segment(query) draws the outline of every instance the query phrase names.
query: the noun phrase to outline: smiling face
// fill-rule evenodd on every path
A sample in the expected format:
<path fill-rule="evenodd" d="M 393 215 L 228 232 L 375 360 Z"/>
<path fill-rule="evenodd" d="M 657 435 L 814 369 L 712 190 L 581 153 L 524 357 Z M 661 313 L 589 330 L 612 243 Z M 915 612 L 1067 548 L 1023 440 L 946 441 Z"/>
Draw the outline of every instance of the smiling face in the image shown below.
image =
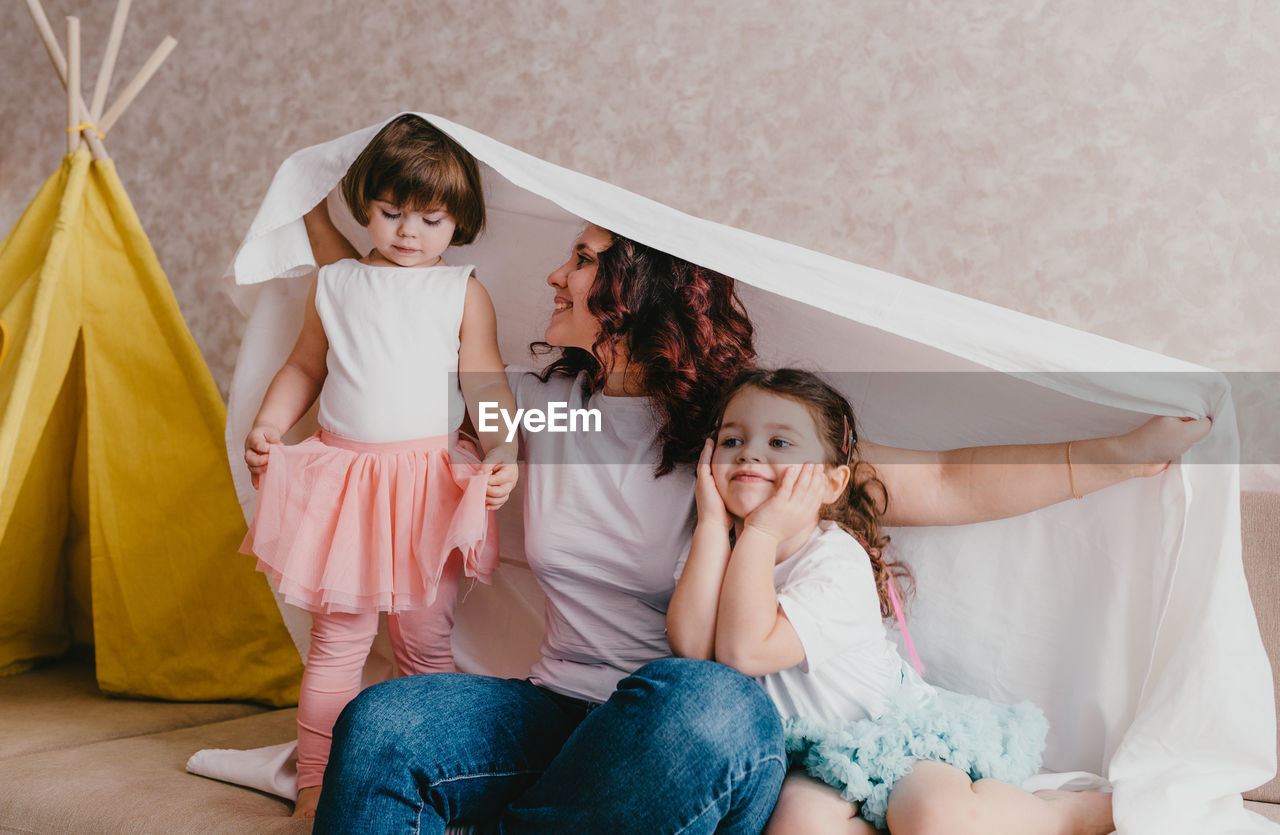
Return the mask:
<path fill-rule="evenodd" d="M 800 401 L 748 386 L 733 396 L 724 411 L 711 462 L 713 479 L 728 511 L 742 520 L 773 494 L 777 483 L 789 467 L 811 462 L 829 465 L 830 455 L 819 438 L 814 419 L 808 407 Z M 827 466 L 831 486 L 825 501 L 834 501 L 848 477 L 839 471 L 849 468 Z"/>
<path fill-rule="evenodd" d="M 442 254 L 451 243 L 456 225 L 453 219 L 446 210 L 438 208 L 422 211 L 396 205 L 388 200 L 378 199 L 369 202 L 367 229 L 375 248 L 364 261 L 368 264 L 378 266 L 424 267 L 440 264 Z"/>
<path fill-rule="evenodd" d="M 554 310 L 543 340 L 556 347 L 574 347 L 591 351 L 601 331 L 600 323 L 587 307 L 587 299 L 596 277 L 598 254 L 613 244 L 613 236 L 607 231 L 591 224 L 578 238 L 568 260 L 548 276 L 547 283 L 555 290 Z"/>

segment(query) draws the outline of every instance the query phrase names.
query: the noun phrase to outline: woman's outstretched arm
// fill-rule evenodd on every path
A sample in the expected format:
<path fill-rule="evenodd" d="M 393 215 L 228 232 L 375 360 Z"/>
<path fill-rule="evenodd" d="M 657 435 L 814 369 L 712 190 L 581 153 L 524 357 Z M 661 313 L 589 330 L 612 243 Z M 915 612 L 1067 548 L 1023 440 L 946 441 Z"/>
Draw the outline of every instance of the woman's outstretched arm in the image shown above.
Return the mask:
<path fill-rule="evenodd" d="M 864 460 L 872 464 L 890 496 L 883 523 L 896 526 L 964 524 L 1010 517 L 1100 490 L 1129 479 L 1156 475 L 1209 432 L 1212 420 L 1154 417 L 1128 434 L 1070 442 L 1070 467 L 1067 443 L 975 447 L 936 452 L 890 448 L 865 442 L 859 444 Z"/>

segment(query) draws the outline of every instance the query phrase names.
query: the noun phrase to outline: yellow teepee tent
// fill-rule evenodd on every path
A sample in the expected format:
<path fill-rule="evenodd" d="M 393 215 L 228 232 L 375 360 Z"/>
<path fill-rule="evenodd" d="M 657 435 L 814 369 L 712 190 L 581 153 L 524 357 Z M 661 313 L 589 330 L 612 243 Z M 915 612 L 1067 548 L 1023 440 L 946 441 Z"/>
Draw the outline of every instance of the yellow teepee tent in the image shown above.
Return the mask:
<path fill-rule="evenodd" d="M 64 58 L 37 0 L 27 1 L 68 93 L 68 154 L 0 245 L 0 602 L 0 674 L 19 672 L 76 644 L 93 643 L 99 685 L 106 692 L 183 700 L 248 699 L 275 704 L 295 703 L 301 666 L 266 585 L 249 558 L 236 553 L 245 525 L 234 493 L 223 444 L 225 407 L 177 306 L 174 296 L 97 132 L 113 123 L 174 45 L 168 38 L 107 113 L 101 108 L 129 2 L 120 0 L 92 108 L 79 96 L 79 21 L 68 17 L 68 51 Z"/>

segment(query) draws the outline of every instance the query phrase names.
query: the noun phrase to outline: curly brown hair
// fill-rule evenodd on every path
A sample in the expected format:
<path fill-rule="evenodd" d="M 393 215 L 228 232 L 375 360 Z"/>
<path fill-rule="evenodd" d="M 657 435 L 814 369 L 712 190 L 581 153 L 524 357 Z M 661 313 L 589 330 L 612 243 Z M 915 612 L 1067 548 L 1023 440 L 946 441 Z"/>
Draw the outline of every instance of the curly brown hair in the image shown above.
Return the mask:
<path fill-rule="evenodd" d="M 794 400 L 804 405 L 812 416 L 818 436 L 823 444 L 828 466 L 850 466 L 850 479 L 843 494 L 820 510 L 820 518 L 833 521 L 858 540 L 869 556 L 876 581 L 882 618 L 895 617 L 889 590 L 890 582 L 901 592 L 904 584 L 913 589 L 914 581 L 908 567 L 887 557 L 885 551 L 891 538 L 880 527 L 880 520 L 888 506 L 889 494 L 870 463 L 861 459 L 858 448 L 855 415 L 846 398 L 818 375 L 794 368 L 768 369 L 753 368 L 742 372 L 725 391 L 717 414 L 721 416 L 736 393 L 748 388 L 754 388 Z"/>
<path fill-rule="evenodd" d="M 597 253 L 597 272 L 587 297 L 587 307 L 601 326 L 591 351 L 570 347 L 560 348 L 561 354 L 541 375 L 543 382 L 553 375 L 575 376 L 585 371 L 584 393 L 588 395 L 603 390 L 609 370 L 609 360 L 623 347 L 630 363 L 641 370 L 641 382 L 656 411 L 661 457 L 654 473 L 659 476 L 670 473 L 677 464 L 695 462 L 716 420 L 715 406 L 727 381 L 754 361 L 753 327 L 730 277 L 611 232 L 612 244 Z M 534 353 L 550 352 L 554 346 L 537 341 L 529 346 Z"/>

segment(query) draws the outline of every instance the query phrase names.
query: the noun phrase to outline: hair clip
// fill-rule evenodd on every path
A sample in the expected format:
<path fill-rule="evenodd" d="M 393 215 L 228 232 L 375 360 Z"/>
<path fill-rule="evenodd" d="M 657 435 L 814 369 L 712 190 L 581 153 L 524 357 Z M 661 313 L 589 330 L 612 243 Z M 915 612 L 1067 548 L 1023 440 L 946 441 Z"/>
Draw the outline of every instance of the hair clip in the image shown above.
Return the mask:
<path fill-rule="evenodd" d="M 844 429 L 842 445 L 842 451 L 846 456 L 846 465 L 848 465 L 852 457 L 853 445 L 856 441 L 847 416 L 843 416 Z"/>
<path fill-rule="evenodd" d="M 856 436 L 850 423 L 847 415 L 842 417 L 844 427 L 844 431 L 841 450 L 846 456 L 846 466 L 851 462 L 852 456 L 853 448 L 857 441 Z"/>

